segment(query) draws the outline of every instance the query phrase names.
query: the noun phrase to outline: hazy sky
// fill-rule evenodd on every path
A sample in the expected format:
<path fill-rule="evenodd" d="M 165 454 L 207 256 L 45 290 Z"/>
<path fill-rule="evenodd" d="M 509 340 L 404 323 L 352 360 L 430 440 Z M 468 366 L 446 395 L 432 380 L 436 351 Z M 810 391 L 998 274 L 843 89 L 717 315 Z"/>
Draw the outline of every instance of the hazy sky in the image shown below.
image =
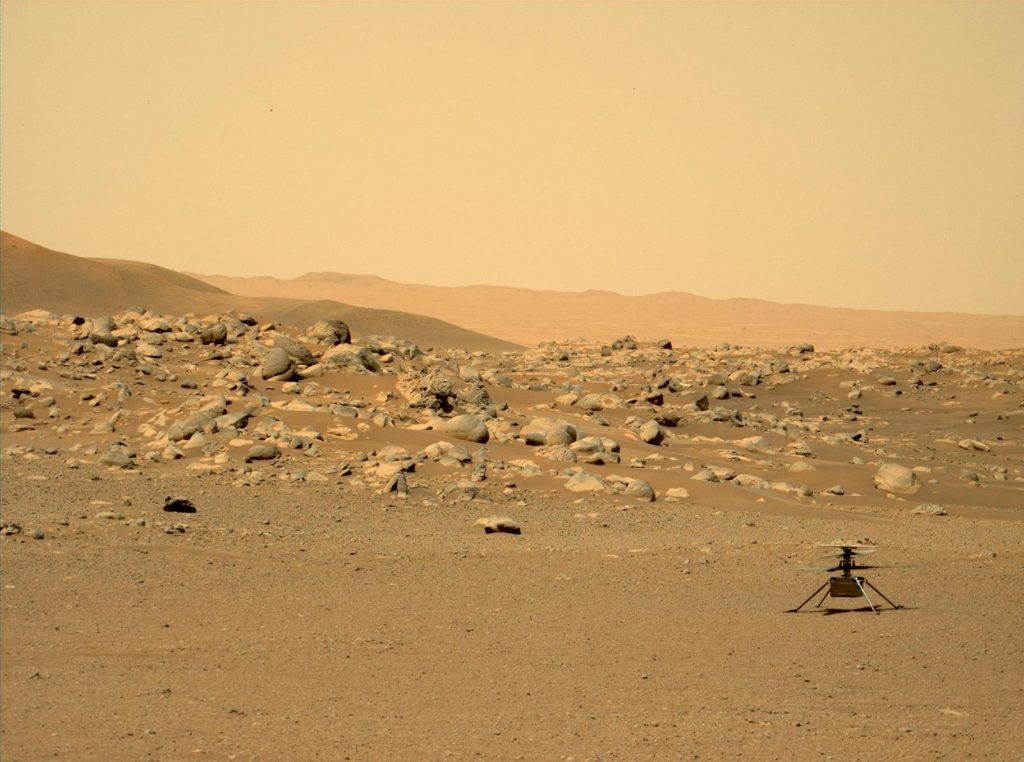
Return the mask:
<path fill-rule="evenodd" d="M 744 296 L 855 307 L 1024 313 L 1024 3 L 657 3 L 5 2 L 2 7 L 1 223 L 4 229 L 55 249 L 81 255 L 138 259 L 192 272 L 289 277 L 321 270 L 370 273 L 401 281 L 440 284 L 488 283 L 574 290 L 593 288 L 639 293 L 678 289 L 713 297 Z"/>

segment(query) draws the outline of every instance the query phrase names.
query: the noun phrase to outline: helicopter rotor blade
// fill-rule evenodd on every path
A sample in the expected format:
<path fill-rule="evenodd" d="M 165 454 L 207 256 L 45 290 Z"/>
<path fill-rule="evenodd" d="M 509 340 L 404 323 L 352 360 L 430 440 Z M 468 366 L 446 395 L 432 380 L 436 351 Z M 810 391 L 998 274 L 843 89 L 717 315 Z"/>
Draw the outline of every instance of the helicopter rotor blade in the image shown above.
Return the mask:
<path fill-rule="evenodd" d="M 852 570 L 871 569 L 881 569 L 904 568 L 914 568 L 917 566 L 913 564 L 882 564 L 878 565 L 858 565 L 851 567 Z"/>
<path fill-rule="evenodd" d="M 873 553 L 875 549 L 866 549 L 862 550 L 854 549 L 847 552 L 841 551 L 835 551 L 819 556 L 821 558 L 829 558 L 833 557 L 837 558 L 866 556 Z"/>

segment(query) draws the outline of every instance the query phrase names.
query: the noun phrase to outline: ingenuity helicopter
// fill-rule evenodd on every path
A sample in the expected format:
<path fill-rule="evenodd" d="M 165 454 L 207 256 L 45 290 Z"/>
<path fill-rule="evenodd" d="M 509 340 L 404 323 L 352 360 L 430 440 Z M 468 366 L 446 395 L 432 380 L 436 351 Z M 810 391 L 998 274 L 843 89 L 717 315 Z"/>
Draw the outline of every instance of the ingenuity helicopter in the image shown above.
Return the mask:
<path fill-rule="evenodd" d="M 864 597 L 873 613 L 880 613 L 868 596 L 866 588 L 870 588 L 895 609 L 899 609 L 903 607 L 895 604 L 876 587 L 862 576 L 856 573 L 862 570 L 882 567 L 857 563 L 857 559 L 875 552 L 876 546 L 852 543 L 848 544 L 837 543 L 820 545 L 834 550 L 823 557 L 838 559 L 834 566 L 817 569 L 806 569 L 810 571 L 835 572 L 840 571 L 840 575 L 832 576 L 797 607 L 789 610 L 791 614 L 798 612 L 820 592 L 825 591 L 816 606 L 820 607 L 828 595 L 835 598 L 853 598 Z"/>

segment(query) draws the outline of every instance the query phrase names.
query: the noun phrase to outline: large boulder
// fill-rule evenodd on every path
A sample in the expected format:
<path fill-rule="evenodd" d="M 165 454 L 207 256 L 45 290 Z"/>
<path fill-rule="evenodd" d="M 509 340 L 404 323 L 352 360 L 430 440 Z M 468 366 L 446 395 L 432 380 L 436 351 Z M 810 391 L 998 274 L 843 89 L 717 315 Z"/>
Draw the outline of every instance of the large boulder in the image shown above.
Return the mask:
<path fill-rule="evenodd" d="M 316 363 L 316 359 L 309 348 L 292 338 L 282 334 L 280 334 L 274 337 L 274 347 L 282 349 L 299 364 L 308 366 Z"/>
<path fill-rule="evenodd" d="M 570 445 L 577 440 L 577 434 L 575 427 L 563 420 L 540 417 L 534 419 L 522 429 L 521 436 L 525 444 L 532 446 L 557 445 Z"/>
<path fill-rule="evenodd" d="M 289 380 L 294 374 L 295 369 L 294 362 L 285 349 L 278 347 L 274 347 L 265 356 L 261 372 L 262 379 Z"/>
<path fill-rule="evenodd" d="M 216 322 L 202 329 L 200 333 L 200 339 L 203 345 L 221 345 L 225 344 L 228 336 L 228 330 L 225 324 L 221 322 Z"/>
<path fill-rule="evenodd" d="M 351 336 L 349 328 L 344 321 L 335 319 L 324 319 L 318 321 L 308 329 L 307 335 L 329 345 L 334 346 L 341 344 L 346 344 L 351 342 Z"/>
<path fill-rule="evenodd" d="M 320 358 L 322 364 L 333 369 L 338 369 L 361 373 L 380 373 L 382 369 L 380 364 L 374 354 L 365 348 L 355 349 L 351 346 L 342 344 L 326 351 Z"/>
<path fill-rule="evenodd" d="M 655 491 L 649 483 L 643 480 L 637 479 L 631 479 L 623 490 L 623 494 L 638 500 L 652 502 L 656 499 Z"/>
<path fill-rule="evenodd" d="M 656 420 L 650 420 L 643 424 L 638 431 L 638 435 L 643 442 L 656 445 L 661 443 L 664 438 L 664 432 Z"/>
<path fill-rule="evenodd" d="M 575 492 L 590 492 L 607 493 L 611 491 L 611 488 L 607 482 L 599 477 L 584 472 L 580 472 L 571 476 L 564 485 L 565 489 Z"/>
<path fill-rule="evenodd" d="M 898 494 L 915 494 L 921 486 L 914 471 L 904 466 L 893 463 L 883 463 L 873 477 L 876 488 Z"/>
<path fill-rule="evenodd" d="M 483 444 L 489 440 L 489 431 L 483 421 L 473 415 L 463 414 L 454 417 L 446 421 L 441 427 L 442 431 L 458 439 L 471 442 Z"/>

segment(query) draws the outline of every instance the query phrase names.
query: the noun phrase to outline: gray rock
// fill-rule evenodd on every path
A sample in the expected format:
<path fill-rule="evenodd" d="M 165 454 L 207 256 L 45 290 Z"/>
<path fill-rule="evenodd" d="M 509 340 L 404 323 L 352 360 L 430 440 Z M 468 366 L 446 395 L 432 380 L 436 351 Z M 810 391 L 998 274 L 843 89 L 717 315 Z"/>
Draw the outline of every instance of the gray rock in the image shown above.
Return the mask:
<path fill-rule="evenodd" d="M 93 331 L 88 336 L 89 340 L 94 344 L 103 345 L 111 347 L 117 347 L 119 340 L 110 333 L 108 333 Z"/>
<path fill-rule="evenodd" d="M 509 517 L 501 517 L 493 516 L 488 518 L 478 520 L 476 524 L 484 526 L 485 534 L 500 533 L 505 533 L 517 535 L 521 535 L 521 527 L 516 521 Z"/>
<path fill-rule="evenodd" d="M 739 486 L 754 489 L 767 489 L 771 486 L 767 481 L 754 475 L 741 473 L 736 475 L 733 480 L 733 483 Z"/>
<path fill-rule="evenodd" d="M 263 379 L 288 380 L 294 375 L 294 363 L 288 353 L 282 347 L 274 347 L 269 351 L 264 359 L 261 375 Z"/>
<path fill-rule="evenodd" d="M 163 357 L 163 351 L 158 346 L 142 341 L 140 341 L 135 344 L 134 350 L 137 356 L 156 359 Z"/>
<path fill-rule="evenodd" d="M 486 443 L 489 438 L 489 432 L 486 425 L 480 419 L 473 415 L 463 414 L 448 420 L 441 427 L 442 431 L 458 439 L 481 444 Z"/>
<path fill-rule="evenodd" d="M 521 437 L 526 444 L 532 446 L 557 445 L 569 445 L 576 441 L 578 435 L 576 428 L 563 420 L 540 417 L 534 419 L 521 430 Z"/>
<path fill-rule="evenodd" d="M 610 488 L 607 482 L 596 476 L 584 472 L 580 472 L 570 477 L 564 486 L 568 490 L 575 492 L 609 492 Z"/>
<path fill-rule="evenodd" d="M 101 511 L 94 515 L 94 519 L 109 520 L 125 520 L 125 515 L 121 513 L 110 511 Z"/>
<path fill-rule="evenodd" d="M 247 463 L 256 460 L 273 460 L 279 457 L 281 452 L 277 445 L 265 443 L 251 445 L 245 459 Z"/>
<path fill-rule="evenodd" d="M 322 364 L 358 372 L 380 373 L 382 369 L 380 363 L 372 352 L 364 348 L 357 350 L 347 345 L 340 345 L 324 352 L 320 359 Z"/>
<path fill-rule="evenodd" d="M 565 445 L 546 445 L 536 449 L 536 455 L 557 462 L 577 462 L 577 457 L 574 451 L 569 447 Z"/>
<path fill-rule="evenodd" d="M 655 491 L 648 482 L 639 479 L 635 479 L 630 481 L 623 491 L 624 495 L 640 500 L 651 502 L 655 501 Z"/>
<path fill-rule="evenodd" d="M 661 443 L 664 438 L 664 432 L 657 421 L 651 420 L 643 424 L 638 431 L 638 435 L 643 442 L 656 445 Z"/>
<path fill-rule="evenodd" d="M 991 450 L 990 446 L 980 440 L 970 439 L 963 439 L 958 442 L 958 446 L 962 449 L 967 450 L 974 450 L 982 452 L 988 452 Z"/>
<path fill-rule="evenodd" d="M 874 483 L 877 489 L 898 494 L 915 494 L 920 487 L 916 474 L 910 469 L 902 465 L 891 463 L 883 463 L 873 477 Z"/>
<path fill-rule="evenodd" d="M 120 449 L 115 448 L 102 453 L 99 458 L 99 464 L 125 469 L 129 469 L 134 467 L 134 461 L 127 453 Z"/>
<path fill-rule="evenodd" d="M 406 478 L 402 472 L 393 474 L 382 489 L 382 493 L 386 494 L 391 492 L 395 492 L 399 494 L 408 494 L 409 490 Z"/>
<path fill-rule="evenodd" d="M 176 442 L 187 439 L 213 425 L 213 421 L 226 413 L 226 401 L 222 398 L 218 398 L 184 420 L 176 422 L 170 426 L 167 432 L 169 442 Z"/>
<path fill-rule="evenodd" d="M 218 322 L 204 328 L 200 333 L 200 339 L 203 345 L 222 345 L 226 343 L 228 335 L 227 327 L 222 322 Z"/>
<path fill-rule="evenodd" d="M 340 344 L 347 344 L 351 342 L 351 336 L 348 325 L 343 321 L 335 319 L 323 319 L 318 321 L 308 329 L 307 334 L 308 335 L 332 346 Z"/>
<path fill-rule="evenodd" d="M 316 359 L 309 348 L 289 336 L 278 334 L 274 339 L 274 347 L 284 350 L 286 354 L 300 364 L 308 366 L 316 363 Z"/>

